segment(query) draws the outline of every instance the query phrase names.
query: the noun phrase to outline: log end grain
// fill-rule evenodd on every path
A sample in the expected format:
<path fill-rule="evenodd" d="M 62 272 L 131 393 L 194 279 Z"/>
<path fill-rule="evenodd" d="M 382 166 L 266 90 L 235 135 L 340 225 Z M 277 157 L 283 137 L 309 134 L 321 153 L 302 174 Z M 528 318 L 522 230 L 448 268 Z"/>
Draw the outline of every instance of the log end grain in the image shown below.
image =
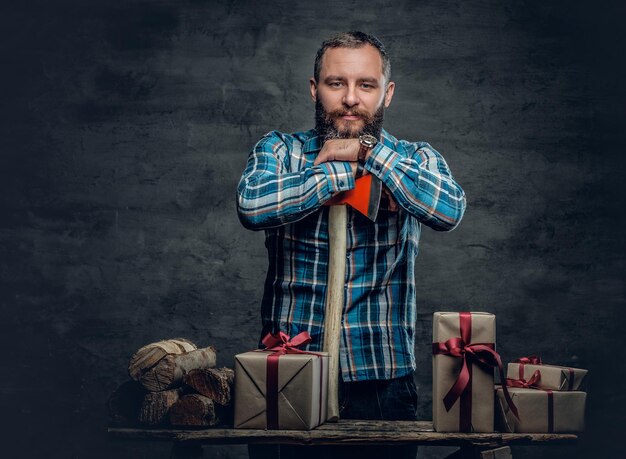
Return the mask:
<path fill-rule="evenodd" d="M 139 418 L 140 423 L 151 426 L 155 426 L 167 424 L 169 410 L 180 398 L 180 391 L 175 389 L 161 392 L 148 393 L 145 397 L 140 411 Z"/>
<path fill-rule="evenodd" d="M 169 415 L 170 419 L 170 423 L 174 426 L 201 427 L 213 426 L 218 425 L 220 421 L 215 409 L 214 402 L 209 398 L 199 394 L 184 395 L 176 404 L 171 407 Z"/>
<path fill-rule="evenodd" d="M 210 398 L 216 403 L 223 406 L 229 405 L 232 398 L 232 388 L 234 380 L 234 370 L 224 367 L 217 369 L 212 368 L 193 370 L 184 376 L 184 382 L 200 394 Z"/>

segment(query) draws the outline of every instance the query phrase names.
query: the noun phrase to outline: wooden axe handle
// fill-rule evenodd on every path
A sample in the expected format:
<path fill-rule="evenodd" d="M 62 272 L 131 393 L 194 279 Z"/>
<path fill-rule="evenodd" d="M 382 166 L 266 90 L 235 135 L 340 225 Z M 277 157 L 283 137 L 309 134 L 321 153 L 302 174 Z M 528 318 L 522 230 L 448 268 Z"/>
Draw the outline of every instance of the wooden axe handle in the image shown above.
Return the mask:
<path fill-rule="evenodd" d="M 339 360 L 341 325 L 344 303 L 344 297 L 346 262 L 347 207 L 343 205 L 329 206 L 328 232 L 329 236 L 329 257 L 327 291 L 325 312 L 323 350 L 329 353 L 329 360 L 327 421 L 334 422 L 338 421 L 339 417 L 338 385 L 339 379 Z"/>

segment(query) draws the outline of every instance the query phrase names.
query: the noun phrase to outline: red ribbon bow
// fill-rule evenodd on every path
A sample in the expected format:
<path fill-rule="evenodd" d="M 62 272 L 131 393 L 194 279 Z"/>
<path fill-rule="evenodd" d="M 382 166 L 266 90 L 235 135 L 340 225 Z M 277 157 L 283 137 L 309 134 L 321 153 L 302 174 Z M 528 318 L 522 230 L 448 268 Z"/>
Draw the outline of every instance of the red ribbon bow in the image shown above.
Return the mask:
<path fill-rule="evenodd" d="M 535 355 L 533 355 L 526 357 L 522 357 L 516 360 L 515 363 L 525 364 L 542 365 L 542 360 L 539 356 Z"/>
<path fill-rule="evenodd" d="M 282 354 L 289 353 L 302 353 L 306 352 L 297 348 L 312 341 L 310 334 L 306 331 L 301 332 L 293 338 L 291 338 L 285 333 L 280 331 L 276 334 L 269 333 L 262 339 L 262 343 L 267 347 L 263 350 L 278 352 Z"/>
<path fill-rule="evenodd" d="M 445 408 L 448 412 L 460 397 L 461 398 L 460 431 L 471 431 L 471 388 L 469 384 L 471 380 L 471 364 L 476 364 L 485 369 L 489 370 L 498 367 L 502 382 L 505 378 L 502 364 L 499 354 L 494 350 L 495 346 L 493 343 L 479 343 L 469 344 L 471 340 L 471 312 L 460 312 L 460 337 L 451 338 L 444 343 L 432 343 L 433 355 L 447 355 L 462 358 L 463 362 L 461 370 L 454 384 L 446 395 L 443 400 Z M 519 419 L 517 409 L 508 392 L 507 387 L 503 386 L 505 398 L 512 412 Z"/>
<path fill-rule="evenodd" d="M 529 380 L 525 380 L 522 376 L 518 379 L 506 378 L 506 386 L 510 387 L 525 388 L 538 388 L 537 385 L 540 380 L 541 376 L 540 370 L 535 370 L 535 371 Z"/>
<path fill-rule="evenodd" d="M 543 365 L 542 360 L 539 356 L 532 355 L 527 357 L 522 357 L 516 360 L 515 363 L 519 363 L 519 376 L 522 380 L 524 376 L 524 365 Z M 564 367 L 568 372 L 568 379 L 567 377 L 568 386 L 567 390 L 570 391 L 574 390 L 574 369 L 566 367 Z"/>

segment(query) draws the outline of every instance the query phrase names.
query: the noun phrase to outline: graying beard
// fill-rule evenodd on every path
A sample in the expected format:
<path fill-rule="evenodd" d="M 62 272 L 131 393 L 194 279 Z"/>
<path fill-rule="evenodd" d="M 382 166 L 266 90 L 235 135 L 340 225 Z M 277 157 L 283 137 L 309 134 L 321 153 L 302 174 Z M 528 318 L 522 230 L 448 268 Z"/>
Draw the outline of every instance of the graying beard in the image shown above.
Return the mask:
<path fill-rule="evenodd" d="M 348 132 L 342 133 L 337 130 L 332 119 L 327 123 L 325 117 L 326 114 L 319 100 L 316 103 L 316 128 L 319 134 L 323 137 L 323 141 L 334 139 L 340 139 L 357 138 L 362 135 L 368 134 L 380 139 L 384 117 L 384 105 L 381 106 L 374 116 L 374 122 L 367 124 L 360 130 L 354 133 Z"/>

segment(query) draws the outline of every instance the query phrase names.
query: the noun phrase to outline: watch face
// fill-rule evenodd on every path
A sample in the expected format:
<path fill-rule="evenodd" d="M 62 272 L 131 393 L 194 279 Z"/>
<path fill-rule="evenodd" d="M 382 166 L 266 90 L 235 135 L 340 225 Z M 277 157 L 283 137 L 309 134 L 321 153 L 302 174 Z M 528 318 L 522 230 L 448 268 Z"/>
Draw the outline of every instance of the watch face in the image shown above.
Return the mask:
<path fill-rule="evenodd" d="M 367 147 L 370 148 L 374 146 L 378 143 L 378 141 L 374 136 L 365 134 L 359 137 L 359 142 Z"/>

